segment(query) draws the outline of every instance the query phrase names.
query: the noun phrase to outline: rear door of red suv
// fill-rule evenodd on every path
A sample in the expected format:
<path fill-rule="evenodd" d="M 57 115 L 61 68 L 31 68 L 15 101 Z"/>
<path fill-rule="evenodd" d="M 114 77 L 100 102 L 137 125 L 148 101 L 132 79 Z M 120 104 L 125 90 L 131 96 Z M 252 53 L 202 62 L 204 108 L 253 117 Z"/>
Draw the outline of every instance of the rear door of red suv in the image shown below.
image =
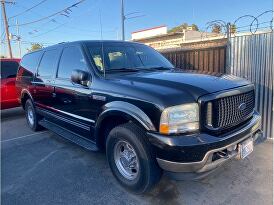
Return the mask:
<path fill-rule="evenodd" d="M 1 91 L 1 109 L 6 109 L 15 107 L 19 106 L 19 102 L 17 97 L 15 85 L 15 81 L 20 59 L 0 59 L 1 65 Z"/>

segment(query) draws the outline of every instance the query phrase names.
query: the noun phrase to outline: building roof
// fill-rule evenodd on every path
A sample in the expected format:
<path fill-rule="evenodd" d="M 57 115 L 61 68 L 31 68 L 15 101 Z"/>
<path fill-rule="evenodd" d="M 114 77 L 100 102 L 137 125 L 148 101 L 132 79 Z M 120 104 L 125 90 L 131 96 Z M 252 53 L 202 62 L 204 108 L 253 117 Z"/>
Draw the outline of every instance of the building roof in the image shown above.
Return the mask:
<path fill-rule="evenodd" d="M 138 39 L 133 39 L 133 41 L 145 40 L 154 39 L 164 37 L 168 36 L 167 37 L 173 36 L 182 35 L 182 32 L 171 32 L 173 33 L 161 34 L 153 36 L 146 37 Z"/>
<path fill-rule="evenodd" d="M 130 33 L 132 34 L 141 32 L 145 31 L 152 30 L 164 27 L 166 27 L 166 25 L 160 25 L 162 26 L 158 26 L 150 28 L 139 30 L 132 32 Z"/>

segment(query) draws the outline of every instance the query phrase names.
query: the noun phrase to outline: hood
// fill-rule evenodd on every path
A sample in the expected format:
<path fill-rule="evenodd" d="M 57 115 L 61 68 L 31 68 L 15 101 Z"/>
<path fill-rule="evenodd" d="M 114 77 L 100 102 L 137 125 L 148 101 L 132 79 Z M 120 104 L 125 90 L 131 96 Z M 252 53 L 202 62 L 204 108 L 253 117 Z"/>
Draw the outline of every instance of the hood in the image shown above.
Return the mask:
<path fill-rule="evenodd" d="M 141 90 L 151 95 L 157 95 L 162 97 L 166 99 L 168 97 L 176 97 L 173 101 L 186 99 L 197 101 L 200 96 L 221 91 L 231 89 L 250 84 L 250 82 L 246 80 L 232 75 L 222 74 L 207 73 L 195 72 L 189 72 L 174 70 L 170 71 L 152 72 L 144 72 L 132 73 L 123 75 L 115 76 L 115 81 L 119 81 L 119 84 L 127 85 L 127 88 L 135 88 L 135 90 Z M 172 103 L 177 104 L 176 101 Z"/>

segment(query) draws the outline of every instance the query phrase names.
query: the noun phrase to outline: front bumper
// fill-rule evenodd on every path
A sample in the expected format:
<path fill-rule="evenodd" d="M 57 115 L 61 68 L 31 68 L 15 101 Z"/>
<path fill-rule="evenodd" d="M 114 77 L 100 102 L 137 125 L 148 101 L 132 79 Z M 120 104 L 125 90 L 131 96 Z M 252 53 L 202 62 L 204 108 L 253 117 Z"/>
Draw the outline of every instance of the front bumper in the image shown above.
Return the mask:
<path fill-rule="evenodd" d="M 238 144 L 248 138 L 252 137 L 255 143 L 262 138 L 262 133 L 260 130 L 261 118 L 259 114 L 255 113 L 251 119 L 247 123 L 233 131 L 220 136 L 214 136 L 202 133 L 189 135 L 175 136 L 165 136 L 154 133 L 148 133 L 149 138 L 152 145 L 156 152 L 158 165 L 164 170 L 178 175 L 178 173 L 195 173 L 199 176 L 202 176 L 214 170 L 233 158 L 237 157 L 238 153 Z"/>

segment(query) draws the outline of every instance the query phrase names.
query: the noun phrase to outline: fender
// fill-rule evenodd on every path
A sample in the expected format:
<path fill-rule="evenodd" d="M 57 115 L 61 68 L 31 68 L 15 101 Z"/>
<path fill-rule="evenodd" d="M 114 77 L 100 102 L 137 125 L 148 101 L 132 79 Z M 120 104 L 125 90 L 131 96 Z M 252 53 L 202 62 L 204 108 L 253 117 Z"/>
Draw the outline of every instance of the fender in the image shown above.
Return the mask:
<path fill-rule="evenodd" d="M 20 102 L 26 93 L 29 97 L 30 97 L 33 102 L 34 102 L 33 99 L 33 98 L 30 92 L 26 89 L 22 89 L 20 98 Z"/>
<path fill-rule="evenodd" d="M 104 105 L 103 110 L 103 111 L 98 118 L 96 125 L 96 128 L 99 127 L 101 122 L 108 116 L 118 112 L 123 113 L 128 116 L 129 116 L 129 118 L 133 119 L 140 123 L 146 130 L 155 131 L 157 131 L 156 130 L 151 120 L 150 119 L 141 109 L 134 105 L 127 102 L 119 101 L 114 101 Z"/>

